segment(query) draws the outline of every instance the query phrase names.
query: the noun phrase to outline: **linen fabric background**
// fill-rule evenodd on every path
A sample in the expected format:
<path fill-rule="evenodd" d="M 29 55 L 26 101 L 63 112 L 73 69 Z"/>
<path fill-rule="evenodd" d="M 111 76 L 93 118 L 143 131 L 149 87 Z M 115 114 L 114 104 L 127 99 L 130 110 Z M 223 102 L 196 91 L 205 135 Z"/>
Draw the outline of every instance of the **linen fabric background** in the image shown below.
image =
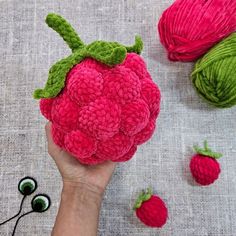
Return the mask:
<path fill-rule="evenodd" d="M 110 41 L 118 41 L 124 44 L 133 44 L 135 34 L 141 34 L 145 45 L 142 55 L 154 80 L 159 86 L 162 92 L 161 112 L 158 120 L 155 134 L 149 142 L 141 146 L 133 159 L 126 163 L 119 164 L 104 197 L 99 224 L 99 236 L 157 236 L 198 236 L 232 236 L 236 234 L 236 121 L 236 107 L 222 110 L 211 107 L 199 98 L 190 82 L 189 76 L 194 64 L 188 63 L 175 63 L 167 61 L 167 55 L 157 38 L 156 25 L 162 13 L 173 1 L 169 0 L 121 0 L 117 1 L 107 0 L 68 0 L 62 1 L 50 0 L 0 0 L 0 160 L 0 221 L 7 219 L 17 212 L 22 197 L 17 190 L 18 180 L 27 175 L 35 177 L 38 182 L 38 193 L 46 193 L 51 196 L 52 206 L 48 212 L 41 214 L 34 214 L 21 219 L 16 234 L 20 236 L 50 235 L 59 204 L 61 187 L 61 178 L 54 163 L 47 153 L 47 147 L 44 130 L 45 120 L 39 112 L 38 102 L 31 97 L 35 88 L 42 87 L 46 82 L 49 68 L 52 64 L 70 53 L 69 49 L 60 37 L 43 23 L 48 12 L 56 12 L 68 19 L 86 43 L 99 39 Z M 222 170 L 220 178 L 213 186 L 201 187 L 195 185 L 188 168 L 189 161 L 193 152 L 191 148 L 194 144 L 201 144 L 206 138 L 212 148 L 223 153 L 224 157 L 219 160 Z M 164 228 L 158 230 L 145 227 L 137 219 L 132 211 L 133 203 L 140 191 L 149 186 L 153 187 L 155 193 L 164 199 L 169 209 L 169 219 Z M 15 221 L 0 227 L 0 236 L 11 235 Z M 30 210 L 30 196 L 24 204 L 24 211 Z"/>

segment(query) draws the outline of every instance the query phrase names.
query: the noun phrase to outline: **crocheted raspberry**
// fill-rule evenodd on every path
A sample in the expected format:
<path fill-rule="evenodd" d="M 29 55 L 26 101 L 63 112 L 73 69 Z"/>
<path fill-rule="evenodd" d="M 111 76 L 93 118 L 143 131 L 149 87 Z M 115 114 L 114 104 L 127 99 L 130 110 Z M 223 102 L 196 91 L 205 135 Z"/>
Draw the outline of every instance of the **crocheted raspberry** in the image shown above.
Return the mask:
<path fill-rule="evenodd" d="M 218 178 L 221 171 L 220 166 L 216 159 L 220 158 L 223 155 L 219 153 L 215 153 L 210 149 L 209 148 L 207 144 L 207 140 L 204 143 L 204 149 L 195 146 L 194 148 L 197 153 L 197 154 L 192 157 L 190 164 L 190 168 L 192 175 L 196 182 L 200 184 L 201 185 L 209 185 L 215 182 Z"/>
<path fill-rule="evenodd" d="M 135 204 L 134 208 L 136 212 L 137 217 L 146 225 L 152 227 L 156 227 L 160 228 L 161 227 L 166 223 L 168 216 L 168 210 L 164 202 L 160 197 L 153 195 L 151 189 L 149 189 L 145 192 L 142 192 L 139 196 Z"/>
<path fill-rule="evenodd" d="M 131 159 L 137 150 L 137 146 L 147 141 L 151 137 L 154 132 L 156 120 L 160 110 L 160 93 L 159 89 L 152 80 L 147 70 L 146 64 L 138 54 L 141 53 L 143 45 L 141 38 L 136 35 L 135 45 L 128 47 L 115 42 L 96 41 L 88 45 L 84 44 L 71 26 L 60 16 L 53 14 L 49 14 L 46 19 L 46 23 L 52 28 L 60 34 L 72 50 L 72 55 L 58 62 L 50 68 L 48 80 L 44 89 L 35 90 L 34 97 L 40 100 L 40 108 L 41 112 L 46 118 L 52 122 L 52 134 L 54 142 L 63 149 L 69 152 L 82 163 L 92 165 L 101 163 L 108 160 L 116 162 L 122 162 Z"/>

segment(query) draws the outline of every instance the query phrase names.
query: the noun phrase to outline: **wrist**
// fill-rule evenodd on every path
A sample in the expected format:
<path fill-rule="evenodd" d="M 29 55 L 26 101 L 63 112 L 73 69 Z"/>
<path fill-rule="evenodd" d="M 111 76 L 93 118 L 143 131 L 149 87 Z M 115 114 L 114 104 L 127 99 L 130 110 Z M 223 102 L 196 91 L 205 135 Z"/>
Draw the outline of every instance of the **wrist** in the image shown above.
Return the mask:
<path fill-rule="evenodd" d="M 92 188 L 85 184 L 79 183 L 63 182 L 63 187 L 61 195 L 61 200 L 59 210 L 56 221 L 53 231 L 52 235 L 58 236 L 59 235 L 68 235 L 75 236 L 84 235 L 95 236 L 97 231 L 99 215 L 102 198 L 102 194 L 96 191 Z"/>
<path fill-rule="evenodd" d="M 97 187 L 86 183 L 78 182 L 71 182 L 63 181 L 62 198 L 72 198 L 80 202 L 84 203 L 88 203 L 92 201 L 92 202 L 97 204 L 98 205 L 102 204 L 101 203 L 104 192 L 104 191 Z"/>

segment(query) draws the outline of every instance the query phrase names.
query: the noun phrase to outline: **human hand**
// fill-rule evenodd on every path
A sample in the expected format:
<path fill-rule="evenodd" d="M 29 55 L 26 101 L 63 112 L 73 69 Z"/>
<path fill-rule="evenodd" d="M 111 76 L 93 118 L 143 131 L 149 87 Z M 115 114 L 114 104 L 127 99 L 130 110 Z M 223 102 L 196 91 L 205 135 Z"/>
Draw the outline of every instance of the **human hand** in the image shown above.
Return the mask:
<path fill-rule="evenodd" d="M 74 187 L 81 186 L 98 193 L 103 194 L 107 185 L 108 184 L 116 165 L 116 163 L 108 161 L 104 163 L 97 165 L 93 166 L 83 165 L 71 155 L 63 150 L 54 143 L 52 138 L 51 131 L 51 124 L 52 123 L 48 122 L 45 127 L 47 137 L 48 145 L 48 152 L 55 162 L 59 170 L 62 177 L 64 186 L 70 186 Z"/>
<path fill-rule="evenodd" d="M 115 168 L 116 164 L 112 162 L 107 162 L 94 166 L 83 165 L 71 155 L 60 148 L 53 141 L 51 133 L 51 123 L 47 123 L 45 127 L 48 143 L 48 152 L 55 162 L 59 170 L 62 177 L 63 183 L 60 205 L 55 224 L 52 233 L 53 236 L 64 235 L 85 235 L 92 236 L 97 235 L 97 231 L 99 215 L 103 194 Z"/>

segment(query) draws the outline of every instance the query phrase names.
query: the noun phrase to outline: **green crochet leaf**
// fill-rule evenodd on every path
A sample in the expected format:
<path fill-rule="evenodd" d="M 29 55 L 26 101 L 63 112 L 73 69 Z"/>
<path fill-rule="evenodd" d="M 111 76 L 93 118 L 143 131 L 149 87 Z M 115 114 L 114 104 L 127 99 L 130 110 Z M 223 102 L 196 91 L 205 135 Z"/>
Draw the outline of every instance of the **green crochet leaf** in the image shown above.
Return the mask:
<path fill-rule="evenodd" d="M 142 192 L 138 197 L 133 208 L 135 210 L 141 207 L 142 203 L 149 200 L 151 197 L 153 193 L 151 188 L 149 188 L 145 191 L 142 191 Z"/>
<path fill-rule="evenodd" d="M 87 57 L 91 57 L 98 61 L 99 61 L 109 66 L 113 66 L 122 63 L 126 57 L 127 52 L 126 48 L 118 43 L 114 42 L 96 41 L 87 46 L 86 49 L 86 55 Z"/>
<path fill-rule="evenodd" d="M 204 149 L 197 147 L 199 146 L 194 146 L 194 149 L 198 154 L 209 157 L 216 159 L 218 159 L 223 156 L 221 153 L 217 153 L 212 151 L 208 146 L 208 144 L 206 140 L 204 142 Z"/>
<path fill-rule="evenodd" d="M 143 49 L 143 43 L 142 39 L 138 34 L 135 38 L 135 44 L 132 46 L 126 46 L 126 47 L 127 52 L 134 52 L 138 54 L 142 54 L 141 53 Z"/>
<path fill-rule="evenodd" d="M 73 54 L 68 57 L 61 60 L 52 66 L 49 72 L 48 80 L 44 88 L 35 90 L 34 94 L 34 98 L 38 99 L 43 98 L 49 98 L 56 97 L 61 91 L 65 85 L 66 76 L 72 67 L 80 62 L 87 57 L 90 57 L 96 60 L 109 66 L 114 66 L 122 63 L 125 59 L 128 52 L 134 52 L 140 54 L 143 48 L 143 44 L 142 40 L 140 36 L 136 36 L 135 40 L 135 44 L 132 46 L 124 46 L 116 42 L 96 41 L 86 46 L 82 41 L 71 25 L 61 16 L 53 13 L 47 14 L 46 21 L 47 25 L 57 32 L 64 40 L 72 50 Z"/>
<path fill-rule="evenodd" d="M 68 57 L 61 60 L 52 66 L 49 72 L 49 74 L 47 82 L 44 88 L 45 89 L 39 89 L 35 90 L 34 95 L 33 95 L 35 99 L 56 97 L 61 91 L 64 87 L 67 74 L 73 66 L 79 63 L 85 58 L 83 49 L 81 50 L 76 52 Z"/>
<path fill-rule="evenodd" d="M 49 13 L 46 18 L 46 22 L 48 26 L 57 32 L 64 40 L 72 50 L 73 52 L 85 46 L 83 42 L 78 35 L 70 23 L 69 23 L 61 16 L 57 14 L 53 13 Z M 119 49 L 115 49 L 116 47 L 125 47 L 127 52 L 134 52 L 138 54 L 142 53 L 143 46 L 143 42 L 140 36 L 137 35 L 135 38 L 135 44 L 132 46 L 124 46 L 116 42 L 112 43 L 101 41 L 97 41 L 89 45 L 88 47 L 92 46 L 96 48 L 99 52 L 99 49 L 96 47 L 101 48 L 105 47 L 104 49 L 106 50 L 110 47 L 104 44 L 110 44 L 111 47 L 114 47 L 115 51 L 117 50 L 116 54 L 120 55 L 124 53 L 124 49 Z M 103 43 L 103 45 L 98 45 L 100 44 L 99 42 Z M 119 62 L 119 59 L 116 60 Z"/>

